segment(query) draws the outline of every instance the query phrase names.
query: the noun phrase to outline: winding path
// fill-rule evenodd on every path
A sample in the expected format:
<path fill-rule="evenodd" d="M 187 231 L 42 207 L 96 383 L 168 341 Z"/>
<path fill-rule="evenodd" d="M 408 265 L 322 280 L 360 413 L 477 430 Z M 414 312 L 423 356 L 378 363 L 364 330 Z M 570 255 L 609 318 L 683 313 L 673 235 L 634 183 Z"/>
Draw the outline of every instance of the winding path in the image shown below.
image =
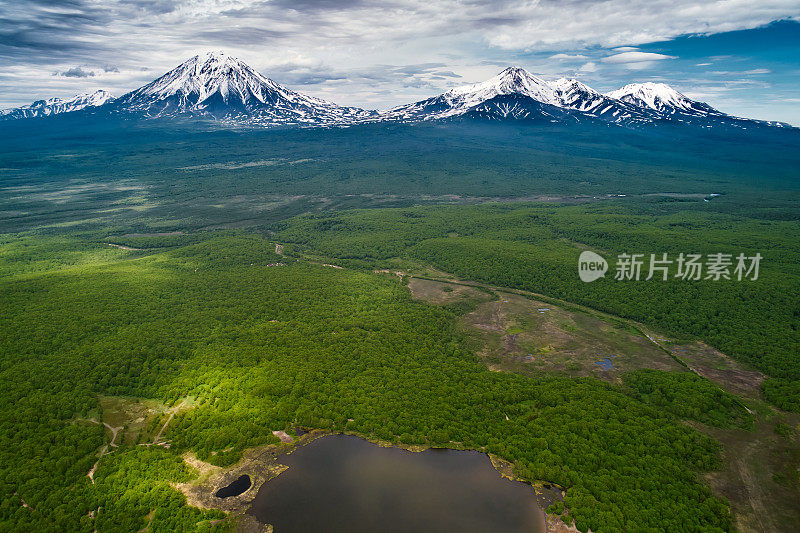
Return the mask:
<path fill-rule="evenodd" d="M 112 439 L 110 443 L 103 446 L 100 452 L 100 456 L 91 469 L 87 474 L 92 484 L 94 484 L 94 475 L 101 459 L 104 456 L 111 452 L 108 451 L 109 447 L 116 447 L 120 446 L 116 442 L 117 436 L 122 427 L 115 428 L 103 421 L 102 424 L 112 432 Z M 100 425 L 102 423 L 91 417 L 88 421 Z"/>

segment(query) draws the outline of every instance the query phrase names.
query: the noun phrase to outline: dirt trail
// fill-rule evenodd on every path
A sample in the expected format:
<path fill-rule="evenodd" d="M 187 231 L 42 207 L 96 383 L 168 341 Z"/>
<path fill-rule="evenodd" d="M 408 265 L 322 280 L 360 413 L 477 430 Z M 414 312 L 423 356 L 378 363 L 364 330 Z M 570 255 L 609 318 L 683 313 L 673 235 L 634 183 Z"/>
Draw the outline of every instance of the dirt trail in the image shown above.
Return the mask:
<path fill-rule="evenodd" d="M 108 449 L 108 445 L 104 445 L 100 452 L 100 456 L 88 473 L 87 475 L 90 479 L 91 483 L 94 484 L 94 475 L 98 467 L 100 460 L 106 453 Z"/>
<path fill-rule="evenodd" d="M 176 413 L 182 408 L 186 401 L 184 398 L 181 403 L 174 407 L 170 409 L 170 414 L 169 416 L 153 440 L 152 445 L 158 444 L 159 439 L 173 418 Z"/>
<path fill-rule="evenodd" d="M 119 431 L 123 429 L 121 426 L 116 428 L 105 422 L 101 422 L 107 428 L 112 432 L 112 439 L 109 445 L 114 447 L 118 447 L 118 444 L 116 444 L 116 439 Z M 101 424 L 100 422 L 93 418 L 90 418 L 89 421 L 96 424 Z"/>
<path fill-rule="evenodd" d="M 153 511 L 147 515 L 146 518 L 148 518 L 148 522 L 145 527 L 141 529 L 138 533 L 145 533 L 150 530 L 155 513 L 155 511 Z"/>
<path fill-rule="evenodd" d="M 20 501 L 23 508 L 28 508 L 34 511 L 37 511 L 29 505 L 17 492 L 14 492 L 14 494 Z"/>
<path fill-rule="evenodd" d="M 109 453 L 109 447 L 116 447 L 120 446 L 116 442 L 117 436 L 122 427 L 115 428 L 103 421 L 102 424 L 112 432 L 112 439 L 110 443 L 103 446 L 100 452 L 100 456 L 91 469 L 87 474 L 92 484 L 94 484 L 94 475 L 102 457 Z M 93 418 L 91 418 L 87 421 L 100 425 L 102 423 Z"/>
<path fill-rule="evenodd" d="M 128 246 L 110 243 L 105 243 L 109 246 L 128 251 L 143 251 L 143 249 L 139 248 L 130 247 Z"/>

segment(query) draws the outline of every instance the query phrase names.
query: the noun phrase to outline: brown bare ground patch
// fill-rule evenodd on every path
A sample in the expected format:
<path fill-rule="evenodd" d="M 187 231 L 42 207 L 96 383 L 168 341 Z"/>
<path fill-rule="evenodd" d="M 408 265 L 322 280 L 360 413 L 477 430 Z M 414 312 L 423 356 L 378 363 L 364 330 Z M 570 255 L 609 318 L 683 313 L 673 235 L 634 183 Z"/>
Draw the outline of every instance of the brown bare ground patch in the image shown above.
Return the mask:
<path fill-rule="evenodd" d="M 203 461 L 199 459 L 191 452 L 187 452 L 182 457 L 184 461 L 192 468 L 198 472 L 199 478 L 200 480 L 205 479 L 214 474 L 221 472 L 222 468 Z"/>
<path fill-rule="evenodd" d="M 408 286 L 414 298 L 435 305 L 449 305 L 461 302 L 478 302 L 491 300 L 491 295 L 474 287 L 428 280 L 427 279 L 411 278 L 409 281 Z"/>
<path fill-rule="evenodd" d="M 505 332 L 504 320 L 501 314 L 501 306 L 500 302 L 489 302 L 480 306 L 469 315 L 470 319 L 470 324 L 474 327 L 484 331 L 493 332 Z"/>
<path fill-rule="evenodd" d="M 693 343 L 677 344 L 664 344 L 665 347 L 686 363 L 692 370 L 706 378 L 715 382 L 721 387 L 729 392 L 749 398 L 761 398 L 761 385 L 765 377 L 761 372 L 746 369 L 739 363 L 712 347 L 702 342 L 698 341 Z"/>
<path fill-rule="evenodd" d="M 642 334 L 620 321 L 616 322 L 514 293 L 497 291 L 500 299 L 482 303 L 472 312 L 462 318 L 462 324 L 472 340 L 473 348 L 483 357 L 490 368 L 516 372 L 548 372 L 579 376 L 594 376 L 613 382 L 619 381 L 622 372 L 640 368 L 680 371 L 685 370 L 680 364 Z M 613 369 L 605 370 L 595 362 L 611 357 Z"/>
<path fill-rule="evenodd" d="M 572 525 L 568 525 L 563 522 L 560 517 L 550 515 L 546 515 L 546 529 L 548 533 L 579 533 L 579 530 Z"/>
<path fill-rule="evenodd" d="M 753 432 L 739 430 L 712 428 L 696 423 L 689 424 L 703 433 L 716 439 L 722 443 L 724 465 L 722 470 L 705 474 L 704 478 L 715 493 L 725 498 L 730 502 L 736 529 L 742 533 L 757 532 L 780 532 L 793 533 L 800 530 L 800 492 L 796 483 L 779 484 L 775 479 L 775 475 L 784 472 L 797 476 L 799 454 L 798 443 L 775 434 L 774 427 L 776 419 L 788 416 L 778 415 L 767 406 L 758 409 L 768 414 L 760 417 Z M 793 427 L 798 428 L 799 416 L 791 415 L 786 419 Z"/>
<path fill-rule="evenodd" d="M 293 437 L 286 433 L 285 431 L 281 430 L 277 430 L 272 432 L 282 443 L 290 443 L 294 440 Z"/>
<path fill-rule="evenodd" d="M 396 276 L 402 280 L 405 275 L 404 271 L 399 270 L 383 269 L 376 269 L 378 270 L 373 270 L 374 273 L 383 274 L 388 274 Z"/>
<path fill-rule="evenodd" d="M 127 251 L 141 251 L 144 250 L 140 248 L 136 248 L 128 246 L 111 243 L 107 243 L 108 246 Z"/>

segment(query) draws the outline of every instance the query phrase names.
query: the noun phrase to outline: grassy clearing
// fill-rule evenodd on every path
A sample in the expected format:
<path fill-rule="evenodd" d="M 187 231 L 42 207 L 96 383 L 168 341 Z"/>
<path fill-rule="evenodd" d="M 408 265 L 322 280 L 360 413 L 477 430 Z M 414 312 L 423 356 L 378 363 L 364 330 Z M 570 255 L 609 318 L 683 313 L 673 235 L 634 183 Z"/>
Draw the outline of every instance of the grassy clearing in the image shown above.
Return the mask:
<path fill-rule="evenodd" d="M 434 305 L 456 309 L 469 310 L 473 309 L 479 305 L 498 298 L 492 292 L 475 287 L 439 282 L 425 279 L 411 278 L 408 283 L 409 289 L 415 299 Z"/>
<path fill-rule="evenodd" d="M 620 382 L 621 373 L 640 368 L 680 371 L 685 369 L 655 344 L 622 321 L 579 311 L 575 307 L 567 308 L 518 294 L 457 283 L 411 278 L 408 285 L 413 297 L 438 306 L 467 308 L 471 311 L 459 320 L 468 337 L 471 347 L 481 356 L 490 369 L 522 373 L 551 373 L 578 377 L 593 376 L 610 382 Z M 596 363 L 609 357 L 612 366 L 606 369 Z"/>
<path fill-rule="evenodd" d="M 118 437 L 118 444 L 136 444 L 151 441 L 155 434 L 154 430 L 157 426 L 156 422 L 168 410 L 168 406 L 156 400 L 131 397 L 105 396 L 101 395 L 99 399 L 103 421 L 114 427 L 123 427 L 122 435 Z"/>

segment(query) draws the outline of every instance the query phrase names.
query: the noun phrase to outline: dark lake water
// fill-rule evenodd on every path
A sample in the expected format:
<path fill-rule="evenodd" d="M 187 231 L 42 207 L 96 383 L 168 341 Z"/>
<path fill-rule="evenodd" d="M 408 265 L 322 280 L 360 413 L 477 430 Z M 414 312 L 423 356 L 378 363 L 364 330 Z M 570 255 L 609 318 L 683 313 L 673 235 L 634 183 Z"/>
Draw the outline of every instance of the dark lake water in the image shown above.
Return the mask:
<path fill-rule="evenodd" d="M 249 489 L 252 483 L 250 477 L 247 475 L 242 475 L 226 486 L 218 490 L 215 494 L 216 497 L 223 498 L 237 496 L 243 493 L 248 489 Z"/>
<path fill-rule="evenodd" d="M 319 439 L 278 460 L 290 468 L 260 488 L 249 512 L 261 522 L 274 524 L 276 533 L 293 533 L 319 531 L 358 533 L 391 532 L 518 532 L 543 533 L 542 513 L 536 503 L 534 490 L 528 485 L 503 479 L 493 467 L 487 455 L 475 451 L 431 450 L 415 453 L 396 448 L 383 448 L 355 436 L 331 435 Z"/>

